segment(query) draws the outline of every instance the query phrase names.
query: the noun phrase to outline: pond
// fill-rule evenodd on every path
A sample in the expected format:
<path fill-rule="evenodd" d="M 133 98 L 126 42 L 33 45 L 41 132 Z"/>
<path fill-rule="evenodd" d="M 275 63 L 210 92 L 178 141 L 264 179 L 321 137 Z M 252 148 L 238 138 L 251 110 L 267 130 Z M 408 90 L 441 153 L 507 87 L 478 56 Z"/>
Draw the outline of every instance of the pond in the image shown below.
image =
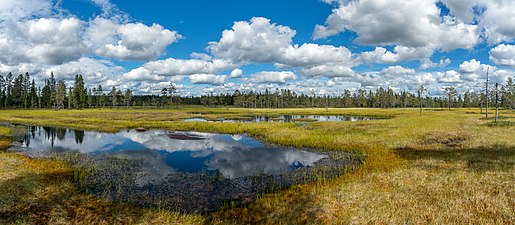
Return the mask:
<path fill-rule="evenodd" d="M 52 157 L 66 162 L 80 171 L 75 176 L 77 182 L 89 192 L 116 201 L 132 202 L 144 206 L 155 206 L 190 212 L 204 212 L 216 210 L 230 202 L 247 203 L 253 200 L 256 195 L 288 187 L 292 185 L 323 180 L 335 177 L 361 164 L 361 156 L 347 152 L 320 152 L 269 145 L 245 135 L 236 135 L 190 132 L 178 132 L 162 130 L 152 130 L 141 132 L 130 130 L 113 133 L 107 133 L 60 128 L 30 126 L 25 134 L 17 137 L 11 149 L 36 157 Z"/>
<path fill-rule="evenodd" d="M 246 123 L 265 122 L 326 122 L 349 121 L 362 121 L 375 120 L 380 118 L 375 118 L 359 116 L 347 116 L 337 115 L 339 116 L 331 115 L 280 115 L 275 117 L 262 115 L 260 116 L 254 116 L 230 118 L 222 118 L 216 121 L 227 122 L 242 122 Z M 206 119 L 201 117 L 194 117 L 183 120 L 186 122 L 210 122 Z"/>

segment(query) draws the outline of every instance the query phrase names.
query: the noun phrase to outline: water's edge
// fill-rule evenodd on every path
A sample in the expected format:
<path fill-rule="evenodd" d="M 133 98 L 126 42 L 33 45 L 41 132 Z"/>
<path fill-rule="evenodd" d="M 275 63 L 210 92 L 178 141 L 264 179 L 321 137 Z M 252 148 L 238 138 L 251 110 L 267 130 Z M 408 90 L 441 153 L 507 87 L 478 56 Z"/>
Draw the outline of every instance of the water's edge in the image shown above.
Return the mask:
<path fill-rule="evenodd" d="M 64 162 L 75 170 L 74 179 L 77 184 L 89 193 L 106 198 L 112 201 L 133 203 L 146 207 L 157 207 L 188 212 L 208 212 L 217 210 L 226 206 L 230 203 L 246 204 L 252 202 L 258 195 L 283 189 L 294 185 L 315 182 L 325 182 L 361 165 L 363 161 L 363 156 L 359 154 L 350 152 L 328 152 L 310 149 L 295 149 L 292 156 L 287 154 L 282 158 L 295 157 L 294 153 L 307 152 L 291 160 L 296 162 L 280 172 L 270 172 L 265 169 L 239 175 L 237 171 L 244 167 L 238 167 L 233 171 L 229 170 L 225 171 L 218 168 L 217 172 L 206 168 L 183 172 L 159 173 L 167 169 L 147 158 L 142 158 L 140 154 L 148 154 L 154 151 L 143 151 L 132 156 L 128 154 L 120 154 L 108 152 L 96 153 L 89 153 L 77 151 L 52 151 L 48 154 L 28 154 L 30 156 L 47 157 Z M 73 132 L 73 141 L 84 143 L 91 131 L 84 131 L 71 129 L 47 127 L 47 130 L 61 129 L 44 138 L 54 137 L 51 147 L 60 136 L 63 140 L 68 132 Z M 241 150 L 237 157 L 244 157 L 244 153 L 252 153 L 249 149 L 262 151 L 260 141 L 241 135 L 229 135 L 237 143 L 243 139 L 248 140 L 250 145 L 255 145 L 247 149 L 244 144 L 231 146 Z M 173 139 L 175 143 L 186 143 L 190 145 L 202 141 L 206 142 L 202 135 L 221 135 L 219 134 L 199 133 L 201 136 L 180 136 L 186 132 L 179 132 L 166 136 Z M 285 147 L 273 146 L 274 150 L 267 150 L 265 154 L 272 154 L 265 161 L 271 161 L 279 156 L 272 153 L 282 148 L 293 149 Z M 20 139 L 15 139 L 11 150 L 27 154 L 20 144 Z M 227 156 L 226 148 L 220 148 L 220 153 L 215 151 L 213 158 L 220 158 L 217 154 Z M 154 154 L 148 158 L 161 158 L 164 154 Z M 228 136 L 215 136 L 226 142 Z M 140 134 L 141 132 L 131 131 L 126 134 Z M 157 138 L 148 143 L 156 143 L 161 139 Z M 315 157 L 315 159 L 306 161 L 305 157 Z M 161 130 L 150 130 L 161 135 Z M 227 162 L 227 158 L 221 157 L 221 162 Z M 205 162 L 216 162 L 216 160 L 210 159 Z M 239 160 L 251 165 L 248 160 Z M 257 157 L 251 154 L 248 159 Z M 315 156 L 324 154 L 326 157 Z M 101 132 L 91 132 L 97 135 Z M 107 135 L 114 135 L 111 133 L 103 133 Z M 173 148 L 165 150 L 172 152 Z M 302 165 L 298 159 L 307 165 Z M 149 172 L 149 168 L 155 169 Z"/>

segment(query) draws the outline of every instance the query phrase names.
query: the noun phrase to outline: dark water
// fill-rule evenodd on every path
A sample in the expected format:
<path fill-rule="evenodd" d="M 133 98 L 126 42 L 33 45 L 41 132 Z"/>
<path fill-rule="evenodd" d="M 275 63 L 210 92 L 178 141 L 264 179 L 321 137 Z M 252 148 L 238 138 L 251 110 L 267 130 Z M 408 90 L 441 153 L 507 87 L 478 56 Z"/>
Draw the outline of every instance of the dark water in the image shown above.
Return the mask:
<path fill-rule="evenodd" d="M 228 201 L 245 203 L 251 201 L 256 195 L 287 187 L 296 184 L 305 183 L 337 176 L 346 170 L 359 165 L 361 161 L 356 155 L 349 153 L 324 153 L 267 145 L 262 142 L 244 135 L 234 135 L 156 130 L 141 132 L 131 130 L 114 133 L 106 133 L 59 128 L 43 127 L 28 127 L 26 134 L 18 137 L 12 150 L 23 152 L 31 156 L 54 157 L 62 160 L 77 168 L 81 168 L 85 174 L 77 177 L 79 182 L 89 192 L 103 196 L 115 201 L 127 201 L 147 206 L 156 206 L 191 212 L 202 212 L 215 210 L 225 205 Z"/>
<path fill-rule="evenodd" d="M 326 122 L 349 121 L 365 121 L 377 119 L 377 118 L 364 117 L 356 116 L 333 116 L 311 115 L 281 115 L 277 117 L 265 116 L 259 116 L 243 117 L 235 119 L 227 118 L 228 119 L 223 118 L 217 121 L 228 122 L 244 122 L 248 123 L 259 122 Z M 183 121 L 190 122 L 209 122 L 205 119 L 200 117 L 189 118 Z"/>

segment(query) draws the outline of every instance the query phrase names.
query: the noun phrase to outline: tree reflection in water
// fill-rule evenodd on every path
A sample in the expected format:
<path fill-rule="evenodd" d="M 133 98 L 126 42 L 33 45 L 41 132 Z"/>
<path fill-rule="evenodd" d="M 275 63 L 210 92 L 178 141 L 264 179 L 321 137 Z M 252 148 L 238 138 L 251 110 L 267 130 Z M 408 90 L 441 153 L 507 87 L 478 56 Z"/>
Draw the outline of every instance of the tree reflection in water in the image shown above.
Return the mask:
<path fill-rule="evenodd" d="M 147 206 L 155 206 L 158 201 L 161 206 L 192 212 L 201 212 L 215 210 L 223 206 L 227 201 L 246 202 L 251 201 L 256 195 L 298 184 L 331 178 L 339 175 L 348 169 L 360 165 L 362 157 L 346 152 L 335 152 L 323 153 L 268 145 L 244 135 L 232 135 L 154 130 L 142 132 L 124 131 L 117 133 L 104 133 L 61 128 L 43 127 L 29 127 L 27 135 L 19 140 L 25 148 L 24 152 L 55 157 L 68 162 L 75 168 L 87 169 L 87 176 L 80 176 L 79 183 L 91 193 L 106 196 L 115 201 L 127 201 Z"/>

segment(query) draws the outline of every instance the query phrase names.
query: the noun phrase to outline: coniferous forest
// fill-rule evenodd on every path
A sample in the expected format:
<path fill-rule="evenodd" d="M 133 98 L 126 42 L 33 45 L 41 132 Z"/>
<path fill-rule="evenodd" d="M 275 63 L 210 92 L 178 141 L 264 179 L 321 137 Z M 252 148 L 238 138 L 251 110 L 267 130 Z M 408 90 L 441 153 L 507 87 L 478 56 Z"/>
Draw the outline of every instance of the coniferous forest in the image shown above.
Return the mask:
<path fill-rule="evenodd" d="M 438 97 L 428 96 L 422 85 L 416 93 L 406 91 L 396 92 L 389 88 L 380 88 L 373 90 L 360 89 L 354 92 L 344 89 L 341 94 L 336 96 L 298 93 L 288 89 L 262 90 L 243 92 L 237 90 L 233 93 L 229 93 L 217 95 L 211 93 L 200 96 L 180 96 L 173 83 L 161 90 L 159 95 L 135 95 L 131 89 L 122 90 L 115 87 L 106 90 L 101 85 L 88 89 L 81 74 L 76 75 L 73 86 L 67 86 L 63 80 L 56 81 L 53 72 L 49 79 L 44 80 L 44 87 L 36 86 L 29 73 L 21 74 L 15 77 L 10 73 L 5 76 L 0 75 L 0 108 L 12 108 L 35 109 L 43 108 L 52 109 L 79 109 L 88 108 L 133 106 L 154 107 L 159 108 L 182 104 L 194 105 L 249 108 L 304 108 L 308 107 L 317 108 L 414 108 L 418 107 L 439 108 L 469 108 L 473 107 L 482 108 L 486 106 L 487 98 L 493 107 L 496 103 L 500 107 L 510 109 L 515 108 L 515 83 L 513 78 L 508 78 L 504 84 L 489 84 L 490 88 L 488 91 L 458 93 L 455 87 L 451 86 L 445 87 L 444 91 L 445 95 Z"/>

